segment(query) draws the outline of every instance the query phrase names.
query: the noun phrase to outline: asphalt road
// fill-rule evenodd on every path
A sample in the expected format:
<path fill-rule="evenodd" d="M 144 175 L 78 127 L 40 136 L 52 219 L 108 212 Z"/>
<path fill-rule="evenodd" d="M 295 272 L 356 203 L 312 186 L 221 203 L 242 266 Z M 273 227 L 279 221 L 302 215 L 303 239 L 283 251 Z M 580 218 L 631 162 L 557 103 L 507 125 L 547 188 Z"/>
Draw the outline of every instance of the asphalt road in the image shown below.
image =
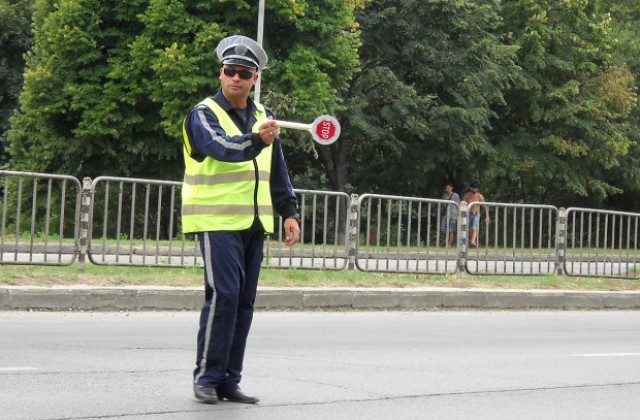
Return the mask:
<path fill-rule="evenodd" d="M 640 311 L 551 311 L 345 312 L 257 312 L 247 352 L 243 390 L 262 398 L 258 406 L 223 403 L 213 406 L 198 403 L 191 395 L 191 373 L 194 363 L 197 312 L 4 312 L 0 312 L 0 418 L 9 420 L 98 419 L 138 420 L 193 419 L 332 419 L 492 419 L 637 419 L 640 407 Z"/>

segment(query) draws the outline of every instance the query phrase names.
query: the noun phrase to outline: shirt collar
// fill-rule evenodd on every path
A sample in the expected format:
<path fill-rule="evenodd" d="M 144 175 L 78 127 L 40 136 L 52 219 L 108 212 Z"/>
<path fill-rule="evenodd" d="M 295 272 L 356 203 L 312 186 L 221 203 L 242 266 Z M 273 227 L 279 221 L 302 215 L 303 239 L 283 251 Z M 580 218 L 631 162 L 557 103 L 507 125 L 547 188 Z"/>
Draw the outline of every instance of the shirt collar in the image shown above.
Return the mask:
<path fill-rule="evenodd" d="M 213 100 L 221 106 L 225 111 L 229 112 L 233 107 L 224 96 L 221 90 L 220 90 L 214 95 Z M 257 108 L 253 99 L 250 96 L 247 101 L 250 115 L 252 115 L 256 112 Z"/>

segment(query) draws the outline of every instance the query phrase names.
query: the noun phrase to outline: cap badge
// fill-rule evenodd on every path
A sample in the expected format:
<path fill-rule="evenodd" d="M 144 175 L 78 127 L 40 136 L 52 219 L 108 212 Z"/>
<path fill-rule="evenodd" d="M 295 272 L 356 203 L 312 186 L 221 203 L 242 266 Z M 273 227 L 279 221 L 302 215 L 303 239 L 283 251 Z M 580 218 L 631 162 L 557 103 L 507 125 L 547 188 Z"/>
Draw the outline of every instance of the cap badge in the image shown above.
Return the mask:
<path fill-rule="evenodd" d="M 248 49 L 245 45 L 239 44 L 240 45 L 236 45 L 234 49 L 235 54 L 241 55 L 242 56 L 246 56 L 247 54 Z"/>

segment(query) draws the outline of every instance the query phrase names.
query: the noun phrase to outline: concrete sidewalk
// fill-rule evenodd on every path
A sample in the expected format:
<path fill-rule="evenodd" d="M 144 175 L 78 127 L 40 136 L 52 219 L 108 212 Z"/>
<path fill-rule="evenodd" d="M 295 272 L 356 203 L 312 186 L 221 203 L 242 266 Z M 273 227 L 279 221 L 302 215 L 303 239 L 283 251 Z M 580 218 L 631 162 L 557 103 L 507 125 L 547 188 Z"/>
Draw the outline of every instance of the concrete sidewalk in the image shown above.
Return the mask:
<path fill-rule="evenodd" d="M 640 291 L 612 292 L 546 290 L 463 289 L 447 288 L 269 288 L 263 287 L 258 290 L 256 306 L 259 310 L 374 310 L 423 311 L 461 309 L 496 310 L 599 310 L 614 309 L 627 310 L 640 309 Z M 186 311 L 199 310 L 203 299 L 202 288 L 136 287 L 25 287 L 3 286 L 0 290 L 0 310 L 99 311 Z"/>

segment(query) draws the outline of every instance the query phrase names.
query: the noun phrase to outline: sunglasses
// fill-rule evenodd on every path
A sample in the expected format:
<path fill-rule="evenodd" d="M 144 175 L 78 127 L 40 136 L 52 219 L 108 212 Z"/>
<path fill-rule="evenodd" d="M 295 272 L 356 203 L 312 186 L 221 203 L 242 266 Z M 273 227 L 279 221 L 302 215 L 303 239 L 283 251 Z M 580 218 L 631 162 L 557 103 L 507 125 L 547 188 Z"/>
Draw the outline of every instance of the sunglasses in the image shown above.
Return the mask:
<path fill-rule="evenodd" d="M 248 80 L 252 78 L 256 73 L 250 71 L 244 70 L 238 70 L 231 68 L 223 67 L 223 72 L 227 77 L 232 78 L 237 74 L 238 74 L 240 78 L 244 80 Z"/>

